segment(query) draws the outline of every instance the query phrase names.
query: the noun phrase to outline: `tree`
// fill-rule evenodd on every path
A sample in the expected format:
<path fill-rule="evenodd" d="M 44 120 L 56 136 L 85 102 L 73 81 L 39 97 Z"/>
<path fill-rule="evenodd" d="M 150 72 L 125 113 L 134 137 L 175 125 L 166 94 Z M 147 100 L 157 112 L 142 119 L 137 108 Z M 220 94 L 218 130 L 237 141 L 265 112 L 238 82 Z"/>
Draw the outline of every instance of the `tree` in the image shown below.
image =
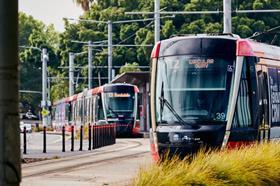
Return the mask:
<path fill-rule="evenodd" d="M 123 66 L 122 66 L 120 70 L 120 74 L 127 72 L 139 72 L 141 71 L 139 67 L 139 64 L 135 62 L 131 63 L 127 63 Z"/>
<path fill-rule="evenodd" d="M 90 3 L 94 1 L 95 0 L 73 0 L 77 5 L 81 6 L 84 11 L 88 11 L 89 9 Z"/>
<path fill-rule="evenodd" d="M 136 0 L 132 1 L 124 0 L 86 0 L 82 1 L 75 0 L 79 3 L 83 2 L 88 3 L 88 9 L 80 18 L 87 19 L 105 21 L 111 20 L 114 21 L 132 19 L 139 19 L 153 17 L 150 15 L 126 15 L 125 12 L 130 11 L 154 11 L 154 0 Z M 161 20 L 161 39 L 167 39 L 173 35 L 180 34 L 220 33 L 222 33 L 223 27 L 223 18 L 222 14 L 209 14 L 205 15 L 178 15 L 174 18 L 164 19 Z M 60 35 L 59 54 L 61 57 L 61 65 L 67 66 L 69 52 L 79 52 L 86 51 L 88 47 L 75 43 L 70 40 L 93 41 L 107 40 L 107 24 L 87 22 L 81 22 L 72 24 L 65 20 L 66 31 Z M 136 22 L 124 24 L 113 24 L 113 44 L 134 44 L 141 45 L 154 44 L 154 28 L 152 22 Z M 248 37 L 257 32 L 262 32 L 268 29 L 279 25 L 280 14 L 263 13 L 261 14 L 232 14 L 232 19 L 233 33 L 238 34 L 244 38 Z M 122 66 L 128 63 L 132 64 L 135 62 L 142 66 L 148 66 L 150 62 L 150 55 L 153 47 L 136 47 L 132 48 L 122 47 L 113 47 L 113 65 Z M 223 9 L 223 5 L 222 1 L 212 0 L 161 0 L 161 6 L 166 11 L 198 11 Z M 280 2 L 271 0 L 246 0 L 248 1 L 235 0 L 232 4 L 232 9 L 280 9 Z M 107 47 L 95 47 L 93 53 L 94 57 L 93 62 L 94 66 L 107 66 L 108 60 L 107 52 Z M 87 77 L 87 56 L 80 56 L 75 59 L 75 64 L 85 68 L 76 73 L 75 77 L 79 72 L 79 76 Z M 256 37 L 258 41 L 270 43 L 274 39 L 274 34 L 270 33 Z M 93 68 L 93 74 L 95 78 L 99 72 L 102 77 L 107 77 L 108 73 L 107 68 Z M 79 81 L 79 87 L 81 91 L 86 86 L 87 80 Z M 60 71 L 62 77 L 67 76 L 67 73 Z M 94 81 L 94 86 L 98 86 L 98 81 Z M 275 44 L 280 45 L 280 41 L 276 41 Z M 103 84 L 108 80 L 102 80 Z"/>
<path fill-rule="evenodd" d="M 50 69 L 55 68 L 59 66 L 57 54 L 59 37 L 58 33 L 54 29 L 53 25 L 47 26 L 32 17 L 20 12 L 19 15 L 19 46 L 31 46 L 39 48 L 47 48 L 49 54 L 50 62 L 48 65 Z M 20 90 L 26 90 L 41 91 L 42 89 L 41 55 L 41 51 L 28 48 L 20 48 L 19 54 L 20 66 Z M 41 96 L 40 94 L 34 94 L 20 93 L 20 101 L 25 109 L 30 109 L 37 112 L 40 106 Z M 49 73 L 49 76 L 55 75 L 56 70 L 51 72 L 53 73 Z"/>

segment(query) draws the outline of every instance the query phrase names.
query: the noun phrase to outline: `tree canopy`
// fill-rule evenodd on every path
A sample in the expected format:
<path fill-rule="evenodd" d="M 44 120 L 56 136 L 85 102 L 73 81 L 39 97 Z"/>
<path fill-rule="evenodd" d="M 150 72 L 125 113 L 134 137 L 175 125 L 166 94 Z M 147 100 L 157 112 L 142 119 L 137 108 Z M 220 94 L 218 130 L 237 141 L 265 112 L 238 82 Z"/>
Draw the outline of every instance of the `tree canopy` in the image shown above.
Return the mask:
<path fill-rule="evenodd" d="M 106 46 L 107 35 L 107 24 L 81 21 L 82 22 L 72 22 L 65 19 L 65 31 L 58 35 L 54 30 L 52 26 L 45 26 L 42 22 L 38 21 L 27 15 L 19 13 L 20 28 L 19 32 L 20 38 L 20 45 L 30 45 L 42 48 L 46 47 L 50 54 L 50 58 L 49 71 L 52 76 L 57 76 L 56 81 L 52 81 L 52 99 L 58 99 L 67 95 L 68 89 L 68 79 L 62 79 L 68 76 L 68 68 L 58 68 L 59 66 L 68 67 L 69 56 L 69 52 L 79 53 L 87 50 L 87 45 L 73 42 L 73 40 L 84 41 L 105 41 Z M 154 0 L 74 0 L 74 2 L 81 5 L 86 10 L 80 18 L 107 22 L 109 20 L 114 21 L 150 18 L 154 15 L 126 15 L 125 12 L 138 11 L 153 11 Z M 222 33 L 222 24 L 223 18 L 222 14 L 208 14 L 206 15 L 178 15 L 174 18 L 165 18 L 161 19 L 161 39 L 165 39 L 177 35 L 205 33 Z M 257 32 L 262 32 L 279 25 L 280 17 L 280 13 L 264 13 L 240 14 L 232 13 L 232 21 L 233 33 L 237 34 L 244 38 L 248 37 Z M 145 21 L 123 24 L 113 24 L 113 44 L 128 44 L 145 45 L 154 44 L 154 26 L 153 21 Z M 40 52 L 29 49 L 25 49 L 20 51 L 21 69 L 21 89 L 41 90 Z M 150 54 L 153 47 L 123 47 L 119 46 L 113 48 L 113 66 L 120 66 L 137 63 L 141 66 L 149 66 Z M 223 1 L 211 0 L 161 0 L 161 7 L 166 11 L 198 11 L 223 9 Z M 107 47 L 94 46 L 93 55 L 94 55 L 93 62 L 94 67 L 93 72 L 93 85 L 98 87 L 98 73 L 103 77 L 107 77 L 107 68 L 99 68 L 107 65 Z M 232 4 L 233 10 L 237 9 L 241 10 L 268 9 L 280 9 L 280 1 L 266 0 L 234 0 Z M 81 67 L 75 69 L 75 77 L 85 77 L 82 79 L 76 79 L 77 84 L 76 92 L 83 90 L 87 84 L 87 54 L 75 57 L 75 67 Z M 255 38 L 261 42 L 272 43 L 276 45 L 280 45 L 279 41 L 275 32 L 261 35 Z M 107 79 L 103 79 L 101 83 L 106 83 Z M 24 100 L 30 100 L 30 98 L 21 98 Z"/>

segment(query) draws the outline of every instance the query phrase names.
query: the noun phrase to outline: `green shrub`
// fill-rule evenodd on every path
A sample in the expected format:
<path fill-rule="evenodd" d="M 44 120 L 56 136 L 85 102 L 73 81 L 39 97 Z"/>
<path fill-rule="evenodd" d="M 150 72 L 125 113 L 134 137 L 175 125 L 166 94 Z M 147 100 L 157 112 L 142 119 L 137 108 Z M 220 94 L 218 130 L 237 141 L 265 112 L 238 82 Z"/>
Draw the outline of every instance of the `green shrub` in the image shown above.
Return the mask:
<path fill-rule="evenodd" d="M 280 185 L 280 143 L 264 143 L 266 144 L 253 145 L 249 147 L 233 150 L 228 150 L 212 152 L 200 151 L 191 161 L 187 158 L 183 160 L 179 160 L 179 158 L 175 157 L 171 160 L 165 159 L 161 164 L 154 164 L 147 168 L 142 169 L 138 174 L 138 175 L 133 181 L 133 186 L 160 186 L 179 185 L 234 185 Z"/>

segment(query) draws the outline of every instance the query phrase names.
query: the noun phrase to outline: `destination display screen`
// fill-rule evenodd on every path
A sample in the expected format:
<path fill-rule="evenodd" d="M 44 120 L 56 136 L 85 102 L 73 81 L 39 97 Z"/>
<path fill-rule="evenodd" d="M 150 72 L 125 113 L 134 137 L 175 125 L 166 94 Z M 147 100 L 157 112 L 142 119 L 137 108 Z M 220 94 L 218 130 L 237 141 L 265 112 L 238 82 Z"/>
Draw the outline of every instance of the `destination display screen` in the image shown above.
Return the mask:
<path fill-rule="evenodd" d="M 214 59 L 189 59 L 189 64 L 194 65 L 196 69 L 207 68 L 208 68 L 209 64 L 214 64 Z"/>
<path fill-rule="evenodd" d="M 128 93 L 107 93 L 108 95 L 108 97 L 115 97 L 118 98 L 116 97 L 123 98 L 128 98 L 132 96 Z"/>

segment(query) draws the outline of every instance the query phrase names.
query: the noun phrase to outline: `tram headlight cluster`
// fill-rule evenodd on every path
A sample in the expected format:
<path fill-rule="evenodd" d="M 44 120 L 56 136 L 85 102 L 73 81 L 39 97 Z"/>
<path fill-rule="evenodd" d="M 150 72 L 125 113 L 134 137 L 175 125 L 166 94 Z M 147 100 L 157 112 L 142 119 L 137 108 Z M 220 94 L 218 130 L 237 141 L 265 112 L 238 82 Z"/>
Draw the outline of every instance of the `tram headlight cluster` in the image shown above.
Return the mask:
<path fill-rule="evenodd" d="M 170 132 L 169 135 L 169 139 L 171 143 L 175 143 L 188 142 L 196 142 L 201 140 L 201 139 L 196 137 L 192 137 L 191 134 L 179 133 Z"/>

